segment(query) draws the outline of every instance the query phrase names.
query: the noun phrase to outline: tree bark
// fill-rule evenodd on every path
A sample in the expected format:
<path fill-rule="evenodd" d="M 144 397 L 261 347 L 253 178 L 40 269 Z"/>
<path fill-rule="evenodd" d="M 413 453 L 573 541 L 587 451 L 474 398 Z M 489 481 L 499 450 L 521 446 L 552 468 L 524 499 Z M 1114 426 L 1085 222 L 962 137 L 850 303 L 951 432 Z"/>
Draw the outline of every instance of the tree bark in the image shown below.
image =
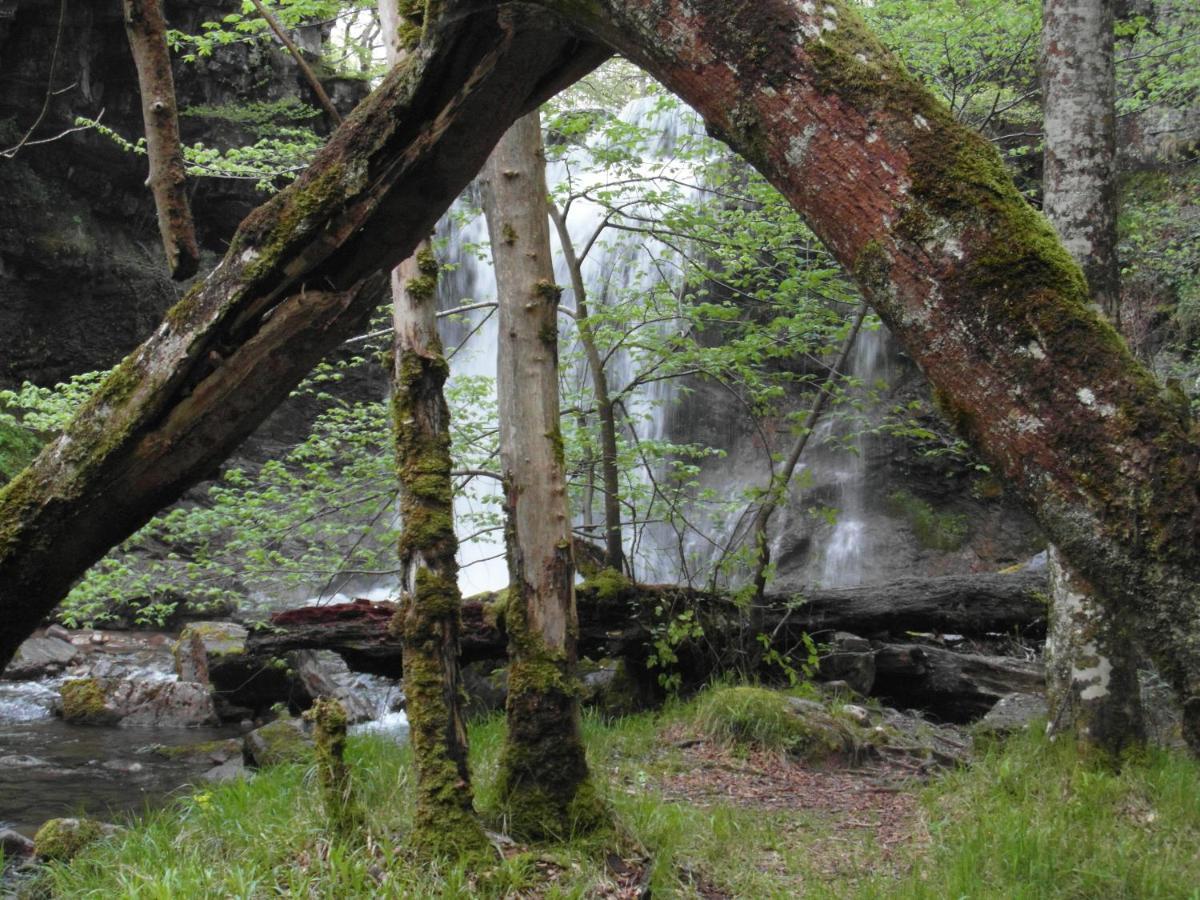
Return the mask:
<path fill-rule="evenodd" d="M 598 64 L 609 51 L 555 30 L 543 15 L 530 17 L 522 10 L 494 10 L 447 21 L 408 63 L 393 70 L 338 131 L 298 180 L 243 221 L 223 262 L 173 309 L 152 335 L 117 368 L 59 437 L 0 493 L 0 666 L 6 666 L 18 646 L 55 607 L 75 580 L 97 559 L 220 464 L 325 353 L 361 330 L 381 297 L 384 281 L 375 274 L 408 256 L 482 165 L 493 144 L 513 120 Z"/>
<path fill-rule="evenodd" d="M 904 637 L 913 631 L 974 636 L 1017 633 L 1034 640 L 1046 632 L 1045 577 L 1037 572 L 906 579 L 875 585 L 812 592 L 797 606 L 793 596 L 768 595 L 763 602 L 762 623 L 772 638 L 772 647 L 785 655 L 800 644 L 807 633 L 822 641 L 833 632 L 843 631 L 871 637 Z M 745 620 L 732 596 L 669 585 L 626 585 L 613 593 L 585 583 L 577 589 L 578 651 L 596 659 L 606 656 L 646 658 L 664 615 L 690 610 L 705 628 L 704 648 L 717 658 L 732 658 L 744 642 Z M 351 669 L 399 678 L 402 636 L 389 631 L 393 605 L 358 602 L 288 610 L 271 617 L 272 628 L 248 636 L 246 654 L 267 659 L 297 649 L 327 649 L 341 654 Z M 463 601 L 460 643 L 463 661 L 502 660 L 508 640 L 503 598 L 487 594 Z"/>
<path fill-rule="evenodd" d="M 184 280 L 197 273 L 199 253 L 187 192 L 186 171 L 179 132 L 177 106 L 169 51 L 166 38 L 166 25 L 159 0 L 123 0 L 125 25 L 138 77 L 150 170 L 147 182 L 155 201 L 161 239 L 172 279 Z"/>
<path fill-rule="evenodd" d="M 449 373 L 437 328 L 436 291 L 437 261 L 428 245 L 393 271 L 395 343 L 392 409 L 400 489 L 402 529 L 399 541 L 401 572 L 401 605 L 391 625 L 403 640 L 404 684 L 418 794 L 411 843 L 429 855 L 454 857 L 486 847 L 486 839 L 474 812 L 467 758 L 467 735 L 460 702 L 462 687 L 458 661 L 461 594 L 458 586 L 457 543 L 454 526 L 449 419 L 443 388 Z"/>
<path fill-rule="evenodd" d="M 567 500 L 558 393 L 557 319 L 560 288 L 554 283 L 540 119 L 536 111 L 518 120 L 495 148 L 483 172 L 484 206 L 496 275 L 499 306 L 499 344 L 497 374 L 501 464 L 504 484 L 509 585 L 505 609 L 510 658 L 506 737 L 500 763 L 500 796 L 510 830 L 528 838 L 562 837 L 598 826 L 605 814 L 590 782 L 580 730 L 575 639 L 577 632 L 571 528 Z"/>
<path fill-rule="evenodd" d="M 1115 158 L 1114 41 L 1112 6 L 1108 0 L 1043 0 L 1042 61 L 1045 147 L 1044 210 L 1070 253 L 1082 267 L 1094 301 L 1115 326 L 1120 328 L 1120 282 L 1117 252 Z M 1047 691 L 1052 731 L 1072 731 L 1080 743 L 1114 756 L 1145 739 L 1137 672 L 1139 656 L 1126 616 L 1116 616 L 1093 588 L 1052 546 L 1049 559 L 1052 604 L 1047 645 Z"/>

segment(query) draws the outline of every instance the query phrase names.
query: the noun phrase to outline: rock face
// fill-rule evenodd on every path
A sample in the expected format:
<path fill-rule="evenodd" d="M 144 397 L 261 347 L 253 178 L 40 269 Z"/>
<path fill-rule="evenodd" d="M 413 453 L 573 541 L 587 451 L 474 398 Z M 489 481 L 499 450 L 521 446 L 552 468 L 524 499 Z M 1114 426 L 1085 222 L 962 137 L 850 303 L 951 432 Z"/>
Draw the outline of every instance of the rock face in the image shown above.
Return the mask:
<path fill-rule="evenodd" d="M 145 337 L 178 296 L 179 289 L 166 278 L 144 160 L 92 130 L 21 150 L 0 167 L 0 332 L 5 335 L 6 351 L 0 361 L 0 386 L 26 379 L 49 385 L 74 373 L 110 367 Z M 76 4 L 67 11 L 58 55 L 52 53 L 58 31 L 60 4 L 55 0 L 6 0 L 0 16 L 0 150 L 15 146 L 38 118 L 48 83 L 56 90 L 32 140 L 48 138 L 72 127 L 77 116 L 97 119 L 129 141 L 136 141 L 143 129 L 136 75 L 124 30 L 120 4 Z M 289 97 L 310 101 L 309 90 L 292 59 L 275 44 L 238 42 L 192 64 L 176 63 L 175 74 L 184 144 L 203 141 L 209 146 L 228 146 L 250 137 L 236 122 L 204 112 L 224 104 L 277 101 Z M 202 246 L 219 251 L 237 224 L 261 199 L 249 181 L 197 179 L 192 202 Z M 237 0 L 166 1 L 169 26 L 191 33 L 241 7 Z"/>
<path fill-rule="evenodd" d="M 113 678 L 86 678 L 67 681 L 61 688 L 63 719 L 77 724 L 116 725 L 123 727 L 188 727 L 217 724 L 219 720 L 207 686 L 194 682 L 150 681 Z"/>

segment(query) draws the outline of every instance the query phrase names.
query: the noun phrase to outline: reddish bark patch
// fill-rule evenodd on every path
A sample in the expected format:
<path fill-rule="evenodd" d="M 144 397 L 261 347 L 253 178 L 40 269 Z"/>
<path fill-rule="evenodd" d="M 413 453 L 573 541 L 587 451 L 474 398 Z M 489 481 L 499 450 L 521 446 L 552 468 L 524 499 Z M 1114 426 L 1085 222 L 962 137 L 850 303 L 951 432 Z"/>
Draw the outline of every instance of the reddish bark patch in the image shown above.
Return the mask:
<path fill-rule="evenodd" d="M 349 603 L 334 604 L 306 607 L 288 610 L 273 615 L 270 620 L 274 625 L 314 625 L 360 621 L 367 623 L 380 623 L 385 630 L 394 615 L 396 607 L 393 602 L 375 602 L 365 599 L 357 599 Z"/>

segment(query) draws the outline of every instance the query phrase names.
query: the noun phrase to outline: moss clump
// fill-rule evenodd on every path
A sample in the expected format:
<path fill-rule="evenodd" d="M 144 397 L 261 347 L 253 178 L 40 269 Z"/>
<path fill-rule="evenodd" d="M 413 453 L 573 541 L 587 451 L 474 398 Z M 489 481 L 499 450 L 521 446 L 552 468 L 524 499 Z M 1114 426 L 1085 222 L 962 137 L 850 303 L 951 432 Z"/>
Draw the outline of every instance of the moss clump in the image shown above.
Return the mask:
<path fill-rule="evenodd" d="M 64 720 L 84 724 L 107 724 L 117 718 L 115 712 L 108 708 L 106 694 L 100 681 L 95 678 L 67 680 L 60 688 L 62 703 L 62 715 Z"/>
<path fill-rule="evenodd" d="M 36 855 L 45 861 L 65 862 L 70 861 L 89 845 L 101 839 L 112 826 L 106 826 L 100 822 L 84 818 L 54 818 L 44 823 L 35 834 L 34 841 Z"/>
<path fill-rule="evenodd" d="M 311 765 L 314 757 L 312 740 L 305 734 L 300 721 L 285 715 L 249 733 L 245 740 L 245 752 L 252 762 L 259 767 L 290 764 Z"/>
<path fill-rule="evenodd" d="M 633 583 L 622 573 L 613 568 L 609 567 L 600 570 L 586 580 L 580 589 L 590 592 L 594 599 L 600 602 L 611 602 L 619 599 L 634 587 Z"/>
<path fill-rule="evenodd" d="M 410 297 L 418 303 L 428 302 L 434 298 L 436 294 L 437 281 L 435 276 L 422 274 L 405 281 L 405 288 Z"/>
<path fill-rule="evenodd" d="M 304 717 L 314 723 L 315 751 L 324 807 L 334 833 L 346 840 L 361 840 L 364 836 L 365 818 L 354 792 L 350 770 L 344 758 L 348 723 L 345 709 L 337 699 L 320 697 Z"/>
<path fill-rule="evenodd" d="M 440 272 L 440 265 L 434 252 L 428 247 L 423 247 L 417 253 L 415 258 L 419 272 L 423 275 L 431 278 L 436 279 Z"/>
<path fill-rule="evenodd" d="M 903 517 L 924 548 L 952 552 L 962 547 L 970 530 L 966 516 L 936 512 L 930 504 L 908 492 L 902 490 L 891 493 L 888 499 L 889 508 L 895 514 Z"/>

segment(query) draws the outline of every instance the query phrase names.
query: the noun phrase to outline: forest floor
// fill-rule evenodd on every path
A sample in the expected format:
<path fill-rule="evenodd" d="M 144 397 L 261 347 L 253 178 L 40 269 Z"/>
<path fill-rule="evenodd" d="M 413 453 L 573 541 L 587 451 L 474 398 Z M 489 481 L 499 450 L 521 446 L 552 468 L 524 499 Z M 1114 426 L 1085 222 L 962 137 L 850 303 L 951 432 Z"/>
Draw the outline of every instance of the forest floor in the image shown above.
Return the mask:
<path fill-rule="evenodd" d="M 157 898 L 294 896 L 351 897 L 637 898 L 642 897 L 1199 898 L 1200 885 L 1200 764 L 1176 752 L 1150 751 L 1126 761 L 1118 771 L 1082 756 L 1069 741 L 1049 742 L 1038 729 L 983 746 L 972 764 L 921 779 L 905 761 L 866 760 L 851 767 L 805 762 L 764 739 L 732 742 L 717 734 L 705 709 L 710 692 L 660 711 L 609 721 L 586 717 L 585 736 L 595 777 L 610 801 L 615 823 L 611 831 L 538 845 L 519 844 L 497 835 L 495 857 L 470 864 L 417 862 L 405 848 L 412 798 L 409 751 L 375 737 L 353 738 L 349 753 L 358 792 L 368 810 L 367 835 L 351 844 L 330 839 L 312 769 L 281 765 L 251 779 L 191 793 L 86 852 L 69 865 L 51 865 L 26 891 L 40 896 Z M 503 732 L 502 719 L 488 719 L 471 726 L 472 758 L 478 808 L 494 809 L 493 785 Z"/>

